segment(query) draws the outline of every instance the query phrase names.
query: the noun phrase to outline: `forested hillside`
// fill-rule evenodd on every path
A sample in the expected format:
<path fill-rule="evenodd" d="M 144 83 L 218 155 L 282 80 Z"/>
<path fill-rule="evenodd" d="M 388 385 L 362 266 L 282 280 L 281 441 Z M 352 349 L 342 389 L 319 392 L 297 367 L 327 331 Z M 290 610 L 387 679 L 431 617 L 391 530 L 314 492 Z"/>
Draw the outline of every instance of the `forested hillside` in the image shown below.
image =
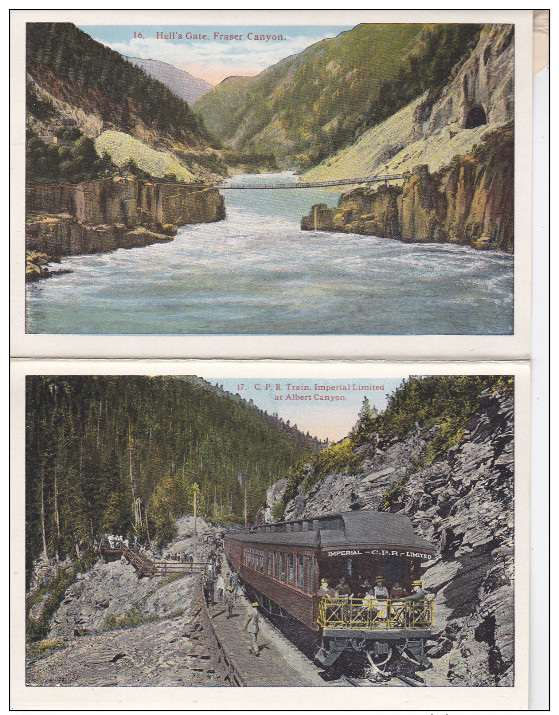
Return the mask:
<path fill-rule="evenodd" d="M 193 484 L 200 487 L 199 508 L 202 515 L 220 520 L 238 521 L 243 519 L 245 486 L 249 519 L 260 508 L 266 489 L 298 459 L 317 449 L 320 442 L 248 403 L 197 378 L 105 376 L 51 377 L 31 376 L 27 380 L 26 493 L 27 568 L 41 552 L 50 556 L 78 555 L 100 533 L 138 534 L 144 538 L 148 535 L 165 541 L 172 537 L 172 520 L 181 514 L 192 512 Z M 134 501 L 140 499 L 141 525 L 135 513 Z"/>
<path fill-rule="evenodd" d="M 27 23 L 27 71 L 35 79 L 58 92 L 68 100 L 79 103 L 86 107 L 96 107 L 101 110 L 102 118 L 118 124 L 126 131 L 132 122 L 131 114 L 136 114 L 147 124 L 174 134 L 185 132 L 195 135 L 208 135 L 199 116 L 192 112 L 187 103 L 180 99 L 161 83 L 149 77 L 139 68 L 127 61 L 117 52 L 95 41 L 71 23 Z"/>
<path fill-rule="evenodd" d="M 397 73 L 401 57 L 412 47 L 413 41 L 423 29 L 423 24 L 362 24 L 334 38 L 321 41 L 265 70 L 254 78 L 228 78 L 195 104 L 210 129 L 228 145 L 238 150 L 265 153 L 271 152 L 284 161 L 306 164 L 314 162 L 352 140 L 362 115 L 378 92 L 382 82 L 390 79 Z"/>
<path fill-rule="evenodd" d="M 246 151 L 273 152 L 286 164 L 309 167 L 354 141 L 363 131 L 398 111 L 412 99 L 429 90 L 431 101 L 435 101 L 440 88 L 448 81 L 457 62 L 467 54 L 479 36 L 482 25 L 363 24 L 334 38 L 321 41 L 299 54 L 285 59 L 252 78 L 228 78 L 195 104 L 210 129 L 232 147 Z"/>

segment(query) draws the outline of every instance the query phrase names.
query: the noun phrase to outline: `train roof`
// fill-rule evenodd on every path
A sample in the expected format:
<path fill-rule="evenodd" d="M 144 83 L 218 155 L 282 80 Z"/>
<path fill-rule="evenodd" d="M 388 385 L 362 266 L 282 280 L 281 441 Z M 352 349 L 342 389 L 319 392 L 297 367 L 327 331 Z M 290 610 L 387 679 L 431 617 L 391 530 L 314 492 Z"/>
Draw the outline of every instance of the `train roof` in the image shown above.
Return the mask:
<path fill-rule="evenodd" d="M 329 515 L 262 525 L 254 528 L 250 531 L 231 534 L 230 538 L 248 543 L 275 545 L 286 545 L 327 549 L 362 548 L 396 548 L 433 554 L 437 551 L 435 546 L 415 533 L 411 521 L 407 516 L 369 510 L 361 510 Z"/>

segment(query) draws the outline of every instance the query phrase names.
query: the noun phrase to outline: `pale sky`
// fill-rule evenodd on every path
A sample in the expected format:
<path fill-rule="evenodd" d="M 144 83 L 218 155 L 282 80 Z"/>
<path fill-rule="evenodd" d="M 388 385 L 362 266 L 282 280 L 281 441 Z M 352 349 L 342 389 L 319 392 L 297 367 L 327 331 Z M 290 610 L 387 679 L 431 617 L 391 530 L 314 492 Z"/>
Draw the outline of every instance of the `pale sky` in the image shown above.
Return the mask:
<path fill-rule="evenodd" d="M 218 26 L 214 25 L 198 26 L 170 25 L 154 26 L 136 25 L 132 26 L 114 25 L 79 25 L 80 29 L 96 40 L 126 56 L 163 61 L 188 72 L 215 85 L 227 77 L 234 75 L 255 75 L 288 56 L 299 53 L 307 47 L 323 39 L 336 36 L 342 31 L 351 29 L 351 26 Z M 266 39 L 256 40 L 249 37 L 279 35 L 285 39 Z M 187 39 L 188 31 L 192 35 L 206 35 L 208 39 Z M 160 37 L 175 32 L 174 39 L 165 39 Z M 236 39 L 224 39 L 235 35 L 240 37 Z"/>
<path fill-rule="evenodd" d="M 325 379 L 315 378 L 309 379 L 287 378 L 207 378 L 213 384 L 217 384 L 233 394 L 237 393 L 247 401 L 252 399 L 256 406 L 271 414 L 275 412 L 283 419 L 297 425 L 300 430 L 322 439 L 338 440 L 346 436 L 355 424 L 365 396 L 380 413 L 387 406 L 387 399 L 402 382 L 404 378 L 387 378 L 373 379 L 369 378 Z M 339 400 L 325 400 L 320 398 L 326 396 L 344 398 Z M 293 395 L 302 396 L 306 399 L 286 399 Z M 334 389 L 315 389 L 315 385 Z M 305 390 L 292 388 L 296 386 L 309 388 Z M 348 387 L 344 390 L 334 388 Z"/>

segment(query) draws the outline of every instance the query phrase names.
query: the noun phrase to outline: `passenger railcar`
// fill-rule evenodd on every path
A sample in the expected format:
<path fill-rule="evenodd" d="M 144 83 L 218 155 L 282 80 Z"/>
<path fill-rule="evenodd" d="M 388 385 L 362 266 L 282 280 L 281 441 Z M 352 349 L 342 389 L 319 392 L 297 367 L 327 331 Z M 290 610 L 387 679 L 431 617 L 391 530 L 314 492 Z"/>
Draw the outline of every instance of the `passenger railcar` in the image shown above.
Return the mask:
<path fill-rule="evenodd" d="M 324 666 L 331 666 L 344 650 L 364 651 L 372 663 L 381 664 L 388 662 L 395 648 L 404 656 L 425 665 L 424 642 L 430 636 L 433 612 L 432 600 L 420 596 L 410 600 L 401 596 L 366 600 L 365 594 L 380 576 L 384 578 L 388 591 L 397 583 L 410 595 L 413 582 L 420 578 L 422 564 L 437 554 L 434 546 L 414 533 L 410 519 L 405 516 L 367 510 L 362 510 L 263 525 L 226 535 L 224 545 L 226 556 L 243 581 L 256 592 L 259 602 L 270 612 L 287 613 L 322 638 L 322 645 L 315 659 Z M 347 585 L 345 594 L 335 590 L 343 576 Z M 328 592 L 324 593 L 323 579 L 329 584 Z"/>

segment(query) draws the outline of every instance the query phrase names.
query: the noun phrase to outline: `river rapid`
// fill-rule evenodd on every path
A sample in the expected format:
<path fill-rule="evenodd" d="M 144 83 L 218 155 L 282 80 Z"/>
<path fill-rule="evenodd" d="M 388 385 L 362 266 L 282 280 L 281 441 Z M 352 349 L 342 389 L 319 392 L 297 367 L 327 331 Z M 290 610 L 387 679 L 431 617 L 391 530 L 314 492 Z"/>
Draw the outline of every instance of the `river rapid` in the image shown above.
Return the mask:
<path fill-rule="evenodd" d="M 72 272 L 27 285 L 27 329 L 28 333 L 98 335 L 165 334 L 169 335 L 310 334 L 364 335 L 513 334 L 513 256 L 447 244 L 407 244 L 396 240 L 341 233 L 302 232 L 298 224 L 313 203 L 335 204 L 341 192 L 327 189 L 224 191 L 227 215 L 225 221 L 182 227 L 172 242 L 100 254 L 63 258 L 61 267 Z M 231 183 L 251 185 L 293 181 L 291 173 L 236 176 Z"/>

